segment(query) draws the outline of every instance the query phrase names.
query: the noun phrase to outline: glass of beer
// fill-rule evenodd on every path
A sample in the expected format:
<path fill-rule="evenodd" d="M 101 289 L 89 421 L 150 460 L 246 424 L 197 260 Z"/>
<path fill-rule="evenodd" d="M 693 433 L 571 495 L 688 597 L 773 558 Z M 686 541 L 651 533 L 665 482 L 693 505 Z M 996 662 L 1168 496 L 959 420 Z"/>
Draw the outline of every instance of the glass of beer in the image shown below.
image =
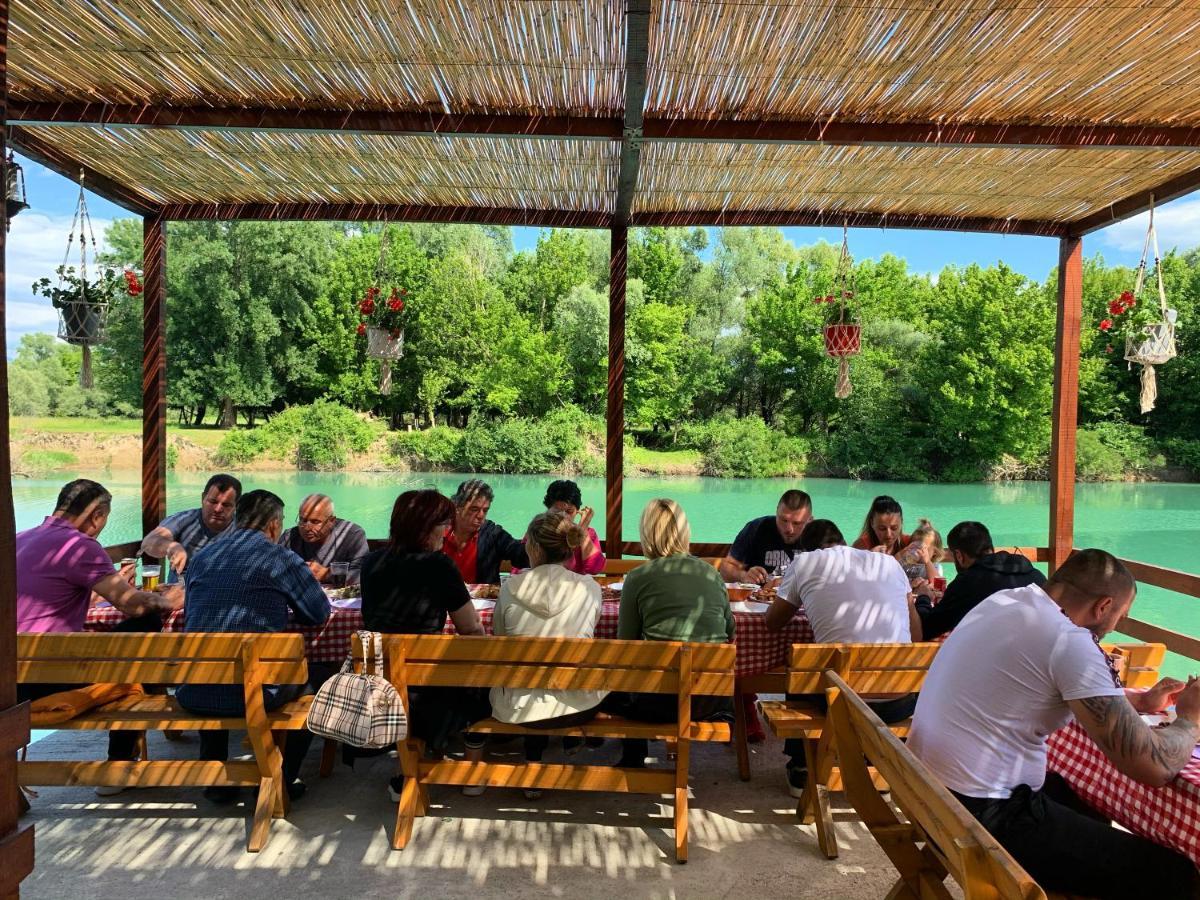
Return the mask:
<path fill-rule="evenodd" d="M 142 589 L 146 591 L 155 591 L 159 587 L 161 572 L 161 566 L 155 565 L 151 566 L 143 565 L 142 570 Z"/>
<path fill-rule="evenodd" d="M 138 562 L 137 558 L 122 558 L 118 564 L 118 570 L 120 575 L 132 586 L 136 587 L 137 575 L 137 566 Z"/>

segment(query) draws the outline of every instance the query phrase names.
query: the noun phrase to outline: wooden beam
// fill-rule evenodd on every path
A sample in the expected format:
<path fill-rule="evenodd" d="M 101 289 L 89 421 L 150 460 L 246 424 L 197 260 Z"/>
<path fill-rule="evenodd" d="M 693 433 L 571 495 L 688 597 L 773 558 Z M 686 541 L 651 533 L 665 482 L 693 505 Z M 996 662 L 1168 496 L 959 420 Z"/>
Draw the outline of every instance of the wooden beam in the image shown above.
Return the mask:
<path fill-rule="evenodd" d="M 151 532 L 166 517 L 167 441 L 165 274 L 166 256 L 166 219 L 161 216 L 145 218 L 143 228 L 143 333 L 142 400 L 143 435 L 142 462 L 142 535 Z"/>
<path fill-rule="evenodd" d="M 643 123 L 646 87 L 650 9 L 650 0 L 625 0 L 625 13 L 626 17 L 624 117 L 613 224 L 623 228 L 628 226 L 638 179 L 641 146 L 643 139 Z"/>
<path fill-rule="evenodd" d="M 839 146 L 934 146 L 950 148 L 972 148 L 1141 149 L 1200 150 L 1200 128 L 1151 125 L 1027 125 L 986 123 L 912 122 L 875 122 L 714 120 L 647 117 L 643 128 L 646 141 L 793 144 L 819 144 Z"/>
<path fill-rule="evenodd" d="M 396 135 L 621 140 L 626 123 L 621 118 L 595 116 L 450 114 L 439 111 L 405 111 L 275 107 L 265 108 L 18 101 L 9 105 L 8 122 L 28 126 L 88 127 L 105 126 L 158 129 L 281 131 Z M 840 146 L 931 146 L 973 148 L 1139 149 L 1200 150 L 1200 128 L 1148 124 L 1116 125 L 1097 123 L 1078 125 L 1001 124 L 986 122 L 870 122 L 807 120 L 684 119 L 646 115 L 642 127 L 645 141 L 795 144 L 820 144 Z"/>
<path fill-rule="evenodd" d="M 21 127 L 11 127 L 13 147 L 20 153 L 73 182 L 78 183 L 81 171 L 84 175 L 86 189 L 140 216 L 152 215 L 157 207 L 155 202 L 136 191 L 108 177 Z"/>
<path fill-rule="evenodd" d="M 628 247 L 628 228 L 614 225 L 611 232 L 610 255 L 608 369 L 606 432 L 606 515 L 605 538 L 606 556 L 611 559 L 619 559 L 622 554 L 623 467 L 626 310 L 626 294 Z"/>
<path fill-rule="evenodd" d="M 1125 617 L 1118 624 L 1116 630 L 1121 633 L 1145 642 L 1165 644 L 1168 651 L 1182 655 L 1192 660 L 1200 661 L 1200 639 L 1142 621 Z"/>
<path fill-rule="evenodd" d="M 611 217 L 608 212 L 476 207 L 444 207 L 367 203 L 199 203 L 195 204 L 167 204 L 162 209 L 162 216 L 170 221 L 215 220 L 264 220 L 428 222 L 471 224 L 493 224 L 566 228 L 603 228 L 609 224 Z"/>
<path fill-rule="evenodd" d="M 688 227 L 705 226 L 781 226 L 841 227 L 846 222 L 852 227 L 944 230 L 1061 237 L 1067 233 L 1066 224 L 1040 220 L 1003 219 L 979 217 L 960 217 L 926 214 L 894 214 L 867 212 L 848 212 L 796 209 L 792 210 L 718 210 L 671 212 L 640 212 L 632 214 L 630 224 L 636 226 Z"/>
<path fill-rule="evenodd" d="M 1137 215 L 1149 209 L 1153 198 L 1153 204 L 1157 206 L 1179 198 L 1200 189 L 1200 167 L 1177 176 L 1149 190 L 1143 191 L 1112 203 L 1103 209 L 1070 223 L 1068 227 L 1069 233 L 1081 237 L 1120 221 Z"/>
<path fill-rule="evenodd" d="M 1074 531 L 1075 479 L 1081 319 L 1082 313 L 1082 238 L 1069 237 L 1060 239 L 1058 277 L 1058 294 L 1050 467 L 1049 573 L 1053 573 L 1072 553 Z"/>
<path fill-rule="evenodd" d="M 380 111 L 309 108 L 265 108 L 143 105 L 116 105 L 93 103 L 18 102 L 10 107 L 8 120 L 30 126 L 85 127 L 110 126 L 153 129 L 278 131 L 291 133 L 302 132 L 428 136 L 555 138 L 621 140 L 622 120 L 614 118 L 560 115 L 516 115 L 446 114 L 440 111 Z"/>
<path fill-rule="evenodd" d="M 1125 564 L 1138 582 L 1155 586 L 1196 598 L 1200 598 L 1200 575 L 1189 573 L 1134 560 L 1120 559 Z"/>

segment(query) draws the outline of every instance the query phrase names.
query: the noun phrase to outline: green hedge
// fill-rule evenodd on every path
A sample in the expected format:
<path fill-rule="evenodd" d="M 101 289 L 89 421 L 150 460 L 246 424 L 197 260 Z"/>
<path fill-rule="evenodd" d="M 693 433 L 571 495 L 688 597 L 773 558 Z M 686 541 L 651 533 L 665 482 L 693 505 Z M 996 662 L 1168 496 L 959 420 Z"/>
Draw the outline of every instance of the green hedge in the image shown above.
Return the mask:
<path fill-rule="evenodd" d="M 345 467 L 352 453 L 364 453 L 387 428 L 384 422 L 364 416 L 333 402 L 321 400 L 308 405 L 291 407 L 271 418 L 269 422 L 257 428 L 231 431 L 222 441 L 215 456 L 220 464 L 229 465 L 243 464 L 265 455 L 291 461 L 299 468 L 310 470 L 328 470 Z"/>
<path fill-rule="evenodd" d="M 678 448 L 699 450 L 702 455 L 703 474 L 712 476 L 758 478 L 803 475 L 807 465 L 809 445 L 803 438 L 788 436 L 781 431 L 768 427 L 759 417 L 750 417 L 742 419 L 723 418 L 707 423 L 682 426 L 676 444 Z"/>

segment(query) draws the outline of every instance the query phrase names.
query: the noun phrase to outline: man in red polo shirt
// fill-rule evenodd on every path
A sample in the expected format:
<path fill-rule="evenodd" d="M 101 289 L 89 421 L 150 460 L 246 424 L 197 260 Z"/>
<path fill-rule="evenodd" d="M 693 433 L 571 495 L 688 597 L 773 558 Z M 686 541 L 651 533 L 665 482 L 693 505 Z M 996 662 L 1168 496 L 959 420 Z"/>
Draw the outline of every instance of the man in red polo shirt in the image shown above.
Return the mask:
<path fill-rule="evenodd" d="M 495 495 L 490 486 L 476 478 L 461 483 L 452 499 L 457 509 L 453 528 L 446 533 L 442 551 L 454 561 L 465 583 L 498 583 L 500 563 L 505 560 L 517 567 L 529 567 L 529 560 L 523 543 L 513 537 L 502 527 L 486 518 Z"/>

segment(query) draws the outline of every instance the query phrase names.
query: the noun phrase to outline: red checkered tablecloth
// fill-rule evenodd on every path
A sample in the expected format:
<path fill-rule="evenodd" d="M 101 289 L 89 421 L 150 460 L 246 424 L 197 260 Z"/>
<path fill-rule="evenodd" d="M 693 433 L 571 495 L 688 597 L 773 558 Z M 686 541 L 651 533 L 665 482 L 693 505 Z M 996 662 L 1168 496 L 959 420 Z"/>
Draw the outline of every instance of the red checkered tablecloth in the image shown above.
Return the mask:
<path fill-rule="evenodd" d="M 1081 726 L 1074 722 L 1051 735 L 1048 741 L 1048 769 L 1061 775 L 1078 795 L 1094 808 L 1130 831 L 1182 853 L 1200 865 L 1200 760 L 1195 757 L 1171 783 L 1161 789 L 1143 785 L 1118 772 Z"/>
<path fill-rule="evenodd" d="M 737 648 L 736 676 L 740 678 L 761 673 L 786 665 L 790 644 L 813 642 L 813 633 L 807 618 L 800 612 L 784 630 L 777 632 L 767 631 L 763 614 L 735 612 L 735 644 Z M 315 663 L 341 663 L 347 655 L 350 636 L 363 627 L 362 611 L 355 609 L 341 609 L 334 607 L 326 624 L 319 626 L 292 625 L 289 630 L 304 635 L 307 659 Z M 113 606 L 94 606 L 88 613 L 85 627 L 90 631 L 110 631 L 127 618 Z M 596 638 L 616 638 L 619 602 L 606 600 L 602 605 L 602 613 L 596 629 Z M 165 623 L 164 631 L 183 631 L 183 612 L 175 612 Z M 492 633 L 492 608 L 480 610 L 480 618 L 486 632 Z M 453 633 L 453 626 L 447 621 L 446 633 Z"/>

